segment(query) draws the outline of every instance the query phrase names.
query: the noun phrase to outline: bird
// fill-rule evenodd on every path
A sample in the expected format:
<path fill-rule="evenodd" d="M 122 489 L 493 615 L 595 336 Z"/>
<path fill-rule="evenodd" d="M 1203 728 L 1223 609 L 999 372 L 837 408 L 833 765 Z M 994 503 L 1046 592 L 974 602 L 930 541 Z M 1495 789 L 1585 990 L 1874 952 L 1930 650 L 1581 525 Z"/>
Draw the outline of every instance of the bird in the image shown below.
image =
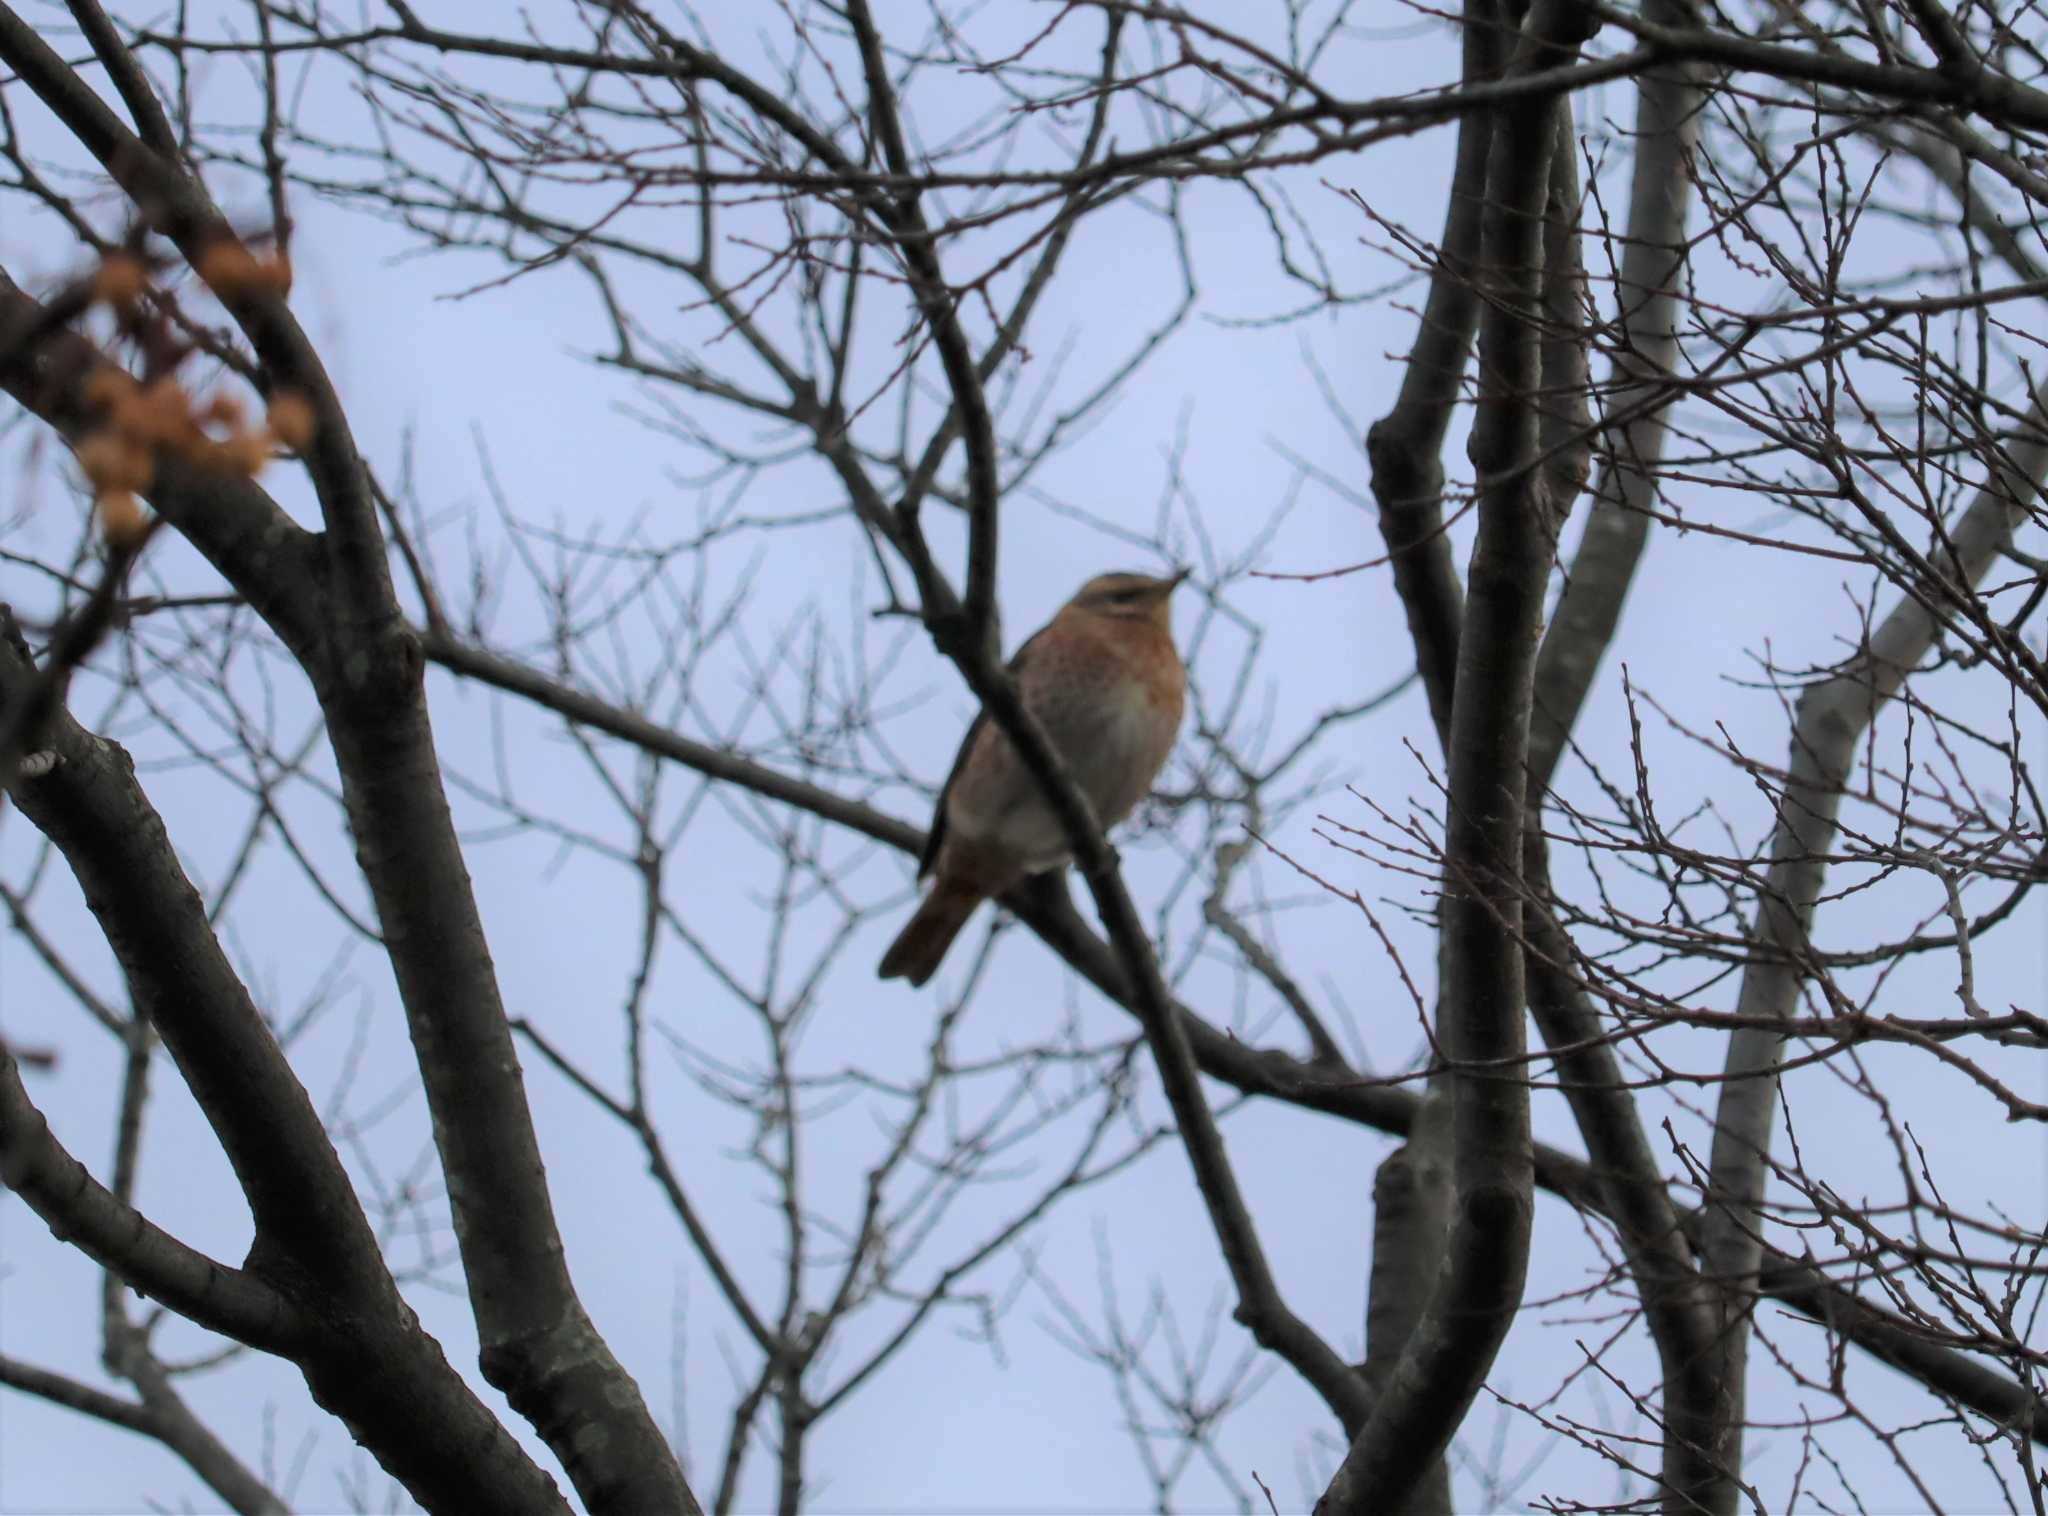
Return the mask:
<path fill-rule="evenodd" d="M 1008 665 L 1025 706 L 1037 717 L 1106 830 L 1119 822 L 1149 793 L 1177 738 L 1185 705 L 1185 669 L 1171 636 L 1170 597 L 1188 575 L 1186 569 L 1164 578 L 1129 572 L 1104 573 L 1088 580 L 1047 625 L 1023 643 Z M 879 964 L 878 977 L 925 985 L 980 902 L 1003 894 L 1026 877 L 1058 868 L 1071 856 L 1065 829 L 1011 743 L 983 710 L 969 727 L 939 795 L 917 875 L 932 885 Z"/>

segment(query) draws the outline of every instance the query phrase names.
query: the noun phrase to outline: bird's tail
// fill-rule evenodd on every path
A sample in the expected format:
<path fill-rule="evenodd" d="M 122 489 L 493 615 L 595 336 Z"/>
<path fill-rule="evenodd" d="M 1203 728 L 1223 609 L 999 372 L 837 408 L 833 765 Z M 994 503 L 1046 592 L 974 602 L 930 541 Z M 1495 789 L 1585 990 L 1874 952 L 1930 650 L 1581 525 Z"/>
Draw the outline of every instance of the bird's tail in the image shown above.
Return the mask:
<path fill-rule="evenodd" d="M 906 978 L 912 986 L 923 986 L 934 974 L 950 946 L 984 896 L 978 890 L 941 878 L 935 881 L 914 914 L 882 958 L 877 971 L 880 979 Z"/>

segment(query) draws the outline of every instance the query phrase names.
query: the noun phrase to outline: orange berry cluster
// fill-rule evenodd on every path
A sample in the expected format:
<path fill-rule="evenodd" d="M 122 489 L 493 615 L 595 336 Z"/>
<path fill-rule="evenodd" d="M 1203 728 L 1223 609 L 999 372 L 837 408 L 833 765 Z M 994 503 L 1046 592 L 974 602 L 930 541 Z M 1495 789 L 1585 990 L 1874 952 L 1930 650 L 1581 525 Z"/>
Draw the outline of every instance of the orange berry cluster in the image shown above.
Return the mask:
<path fill-rule="evenodd" d="M 241 399 L 221 391 L 200 405 L 173 371 L 142 381 L 110 364 L 93 372 L 82 385 L 81 399 L 100 419 L 73 444 L 79 467 L 95 492 L 97 517 L 103 534 L 116 545 L 136 545 L 148 524 L 135 495 L 151 487 L 159 455 L 246 478 L 259 473 L 278 447 L 302 452 L 314 437 L 315 419 L 312 403 L 298 391 L 280 389 L 270 397 L 263 426 L 252 425 Z M 199 260 L 200 276 L 223 298 L 260 289 L 281 293 L 289 284 L 289 268 L 282 256 L 261 261 L 237 242 L 225 239 L 213 244 Z M 127 314 L 145 290 L 149 273 L 139 256 L 118 252 L 105 259 L 93 280 L 93 297 Z"/>
<path fill-rule="evenodd" d="M 293 278 L 289 259 L 281 252 L 261 257 L 233 237 L 222 237 L 207 245 L 196 261 L 195 270 L 219 298 L 225 301 L 244 295 L 288 293 Z"/>

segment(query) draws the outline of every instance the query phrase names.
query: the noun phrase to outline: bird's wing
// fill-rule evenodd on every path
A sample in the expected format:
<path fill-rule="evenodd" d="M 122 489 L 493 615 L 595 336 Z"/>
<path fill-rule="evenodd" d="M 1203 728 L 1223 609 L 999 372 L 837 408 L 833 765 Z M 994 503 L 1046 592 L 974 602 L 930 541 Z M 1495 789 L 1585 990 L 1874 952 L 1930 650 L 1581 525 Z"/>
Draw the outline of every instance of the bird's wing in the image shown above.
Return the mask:
<path fill-rule="evenodd" d="M 947 808 L 951 790 L 978 738 L 990 720 L 985 708 L 979 711 L 967 730 L 936 801 L 933 818 L 919 863 L 917 877 L 921 880 L 931 873 L 947 830 Z M 1019 674 L 1033 646 L 1045 632 L 1041 629 L 1025 642 L 1010 659 L 1007 668 L 1013 677 Z"/>

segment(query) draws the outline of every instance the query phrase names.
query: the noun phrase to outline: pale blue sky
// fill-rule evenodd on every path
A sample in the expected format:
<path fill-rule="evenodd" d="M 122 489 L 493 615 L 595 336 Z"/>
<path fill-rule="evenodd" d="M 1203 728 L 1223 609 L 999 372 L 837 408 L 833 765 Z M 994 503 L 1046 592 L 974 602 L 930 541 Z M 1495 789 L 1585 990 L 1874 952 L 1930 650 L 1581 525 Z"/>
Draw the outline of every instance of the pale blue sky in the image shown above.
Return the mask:
<path fill-rule="evenodd" d="M 599 533 L 644 510 L 658 535 L 685 530 L 700 502 L 673 479 L 690 461 L 627 413 L 635 391 L 581 356 L 606 345 L 583 285 L 562 270 L 455 300 L 496 266 L 481 257 L 412 258 L 401 230 L 301 195 L 293 302 L 331 367 L 366 455 L 394 475 L 406 433 L 449 583 L 463 583 L 468 525 L 495 543 L 478 446 L 524 518 Z M 1284 328 L 1195 319 L 1038 484 L 1128 531 L 1150 531 L 1183 426 L 1182 470 L 1219 552 L 1252 541 L 1290 484 L 1284 450 L 1363 489 L 1363 460 L 1318 393 L 1302 354 L 1312 348 L 1361 421 L 1385 411 L 1412 328 L 1413 287 L 1369 305 Z M 1050 1339 L 1045 1301 L 1027 1285 L 1003 1321 L 1000 1357 L 939 1325 L 815 1434 L 817 1510 L 1132 1510 L 1149 1499 L 1104 1377 Z M 1778 762 L 1787 736 L 1777 695 L 1748 686 L 1760 648 L 1788 666 L 1827 659 L 1852 628 L 1840 565 L 1670 534 L 1658 539 L 1577 737 L 1609 772 L 1626 773 L 1629 733 L 1621 672 L 1699 732 L 1721 725 L 1744 752 Z M 720 1346 L 737 1334 L 619 1131 L 531 1059 L 528 1080 L 575 1276 L 596 1319 L 667 1421 L 675 1311 L 683 1304 L 685 1417 L 696 1488 L 707 1497 L 734 1389 Z M 614 1075 L 636 904 L 626 872 L 539 841 L 476 841 L 469 858 L 509 1001 L 567 1051 Z M 1229 1116 L 1225 1134 L 1290 1303 L 1349 1353 L 1361 1347 L 1370 1176 L 1389 1139 L 1314 1115 L 1254 1104 Z M 1193 1328 L 1228 1284 L 1177 1147 L 1059 1208 L 1029 1239 L 1037 1263 L 1085 1310 L 1097 1310 L 1097 1235 L 1109 1238 L 1119 1295 L 1134 1314 L 1155 1287 Z M 1411 653 L 1384 569 L 1321 582 L 1236 585 L 1230 607 L 1266 630 L 1260 677 L 1280 734 L 1399 678 Z M 207 1508 L 208 1495 L 162 1450 L 13 1394 L 0 1395 L 0 1507 L 9 1511 Z M 1315 816 L 1371 825 L 1345 777 L 1395 814 L 1434 807 L 1433 785 L 1405 744 L 1435 760 L 1418 691 L 1331 746 L 1332 783 L 1278 827 L 1273 842 L 1367 899 L 1416 903 L 1421 891 L 1318 842 Z M 1958 1205 L 1992 1199 L 2039 1226 L 2045 1201 L 2040 1140 L 1913 1057 L 1869 1053 Z M 1072 343 L 1070 392 L 1116 357 L 1157 310 L 1155 222 L 1118 210 L 1088 226 L 1035 324 L 1034 364 Z M 1429 237 L 1438 227 L 1451 138 L 1442 130 L 1294 176 L 1295 203 L 1357 288 L 1388 284 L 1399 272 L 1343 189 Z M 119 1061 L 11 937 L 0 939 L 0 1026 L 23 1043 L 62 1046 L 62 1068 L 29 1084 L 62 1138 L 97 1170 L 106 1163 Z M 0 1349 L 98 1383 L 95 1278 L 12 1197 L 0 1197 Z M 251 1461 L 282 1469 L 309 1431 L 319 1439 L 296 1498 L 307 1510 L 337 1509 L 336 1468 L 359 1456 L 281 1364 L 240 1363 L 188 1383 L 193 1405 Z M 1604 1306 L 1564 1300 L 1600 1263 L 1569 1210 L 1540 1200 L 1527 1309 L 1491 1379 L 1515 1399 L 1548 1394 L 1581 1343 L 1605 1338 Z M 1338 986 L 1375 1069 L 1404 1066 L 1421 1040 L 1393 967 L 1349 907 L 1331 902 L 1286 914 L 1280 937 L 1314 993 Z M 159 1073 L 141 1199 L 151 1216 L 197 1246 L 238 1259 L 249 1225 L 209 1136 L 166 1063 Z M 872 921 L 830 979 L 804 1044 L 814 1067 L 908 1068 L 927 1039 L 935 1000 L 867 977 L 895 918 Z M 767 1195 L 727 1154 L 746 1131 L 669 1072 L 658 1107 L 705 1211 L 747 1280 L 767 1289 L 779 1268 Z M 233 948 L 272 1006 L 289 1007 L 320 978 L 338 937 L 295 869 L 276 856 L 237 900 Z M 316 1101 L 328 1097 L 362 1026 L 364 1061 L 341 1110 L 358 1115 L 406 1084 L 408 1050 L 386 970 L 359 948 L 338 1007 L 294 1054 Z M 1130 548 L 1020 500 L 1006 514 L 1001 594 L 1012 646 L 1091 572 L 1132 562 Z M 761 645 L 800 607 L 841 640 L 876 599 L 851 573 L 849 533 L 765 538 L 746 623 Z M 1286 307 L 1265 232 L 1233 189 L 1193 185 L 1186 212 L 1211 314 L 1233 318 Z M 1255 1471 L 1285 1504 L 1311 1498 L 1330 1455 L 1306 1450 L 1329 1420 L 1284 1369 L 1226 1426 L 1219 1443 L 1240 1479 Z M 1013 932 L 971 1041 L 989 1050 L 1058 1022 L 1070 995 L 1089 1033 L 1122 1036 L 1127 1022 Z M 1787 1096 L 1809 1166 L 1851 1196 L 1896 1190 L 1863 1108 L 1822 1069 L 1795 1078 Z M 233 841 L 221 792 L 132 718 L 118 725 L 194 874 L 215 878 Z M 671 876 L 673 904 L 739 955 L 757 921 L 740 833 L 714 824 L 696 833 Z M 1546 1458 L 1520 1493 L 1606 1498 L 1614 1479 L 1592 1457 L 1481 1401 L 1461 1441 L 1466 1456 L 1510 1470 Z M 501 706 L 521 784 L 556 815 L 623 840 L 617 816 L 551 722 Z M 1757 788 L 1651 718 L 1642 735 L 1667 817 L 1712 799 L 1745 842 L 1769 825 Z M 935 653 L 913 645 L 886 688 L 896 701 L 929 696 L 888 731 L 925 779 L 939 779 L 973 702 Z M 1378 554 L 1371 517 L 1311 482 L 1265 556 L 1265 568 L 1309 571 Z M 712 979 L 668 947 L 657 986 L 660 1014 L 711 1046 L 741 1053 L 748 1033 Z M 436 673 L 430 684 L 436 728 L 452 771 L 491 777 L 493 699 Z M 817 1206 L 845 1212 L 878 1139 L 857 1108 L 828 1117 L 810 1151 Z M 8 546 L 58 552 L 78 529 L 78 507 L 48 460 L 27 469 L 17 441 L 7 493 L 34 508 Z M 1979 998 L 2039 1008 L 2040 916 L 2000 935 L 1979 954 Z M 0 222 L 0 261 L 19 277 L 59 275 L 73 255 L 45 222 Z M 1930 957 L 1903 966 L 1884 992 L 1888 1008 L 1952 1005 L 1953 965 Z M 416 1288 L 414 1304 L 481 1391 L 460 1293 Z M 426 1140 L 423 1104 L 407 1094 L 371 1137 L 388 1172 L 405 1171 Z M 299 837 L 355 900 L 347 843 L 332 807 L 308 804 Z M 821 470 L 801 466 L 760 486 L 755 509 L 793 512 L 834 502 Z M 113 991 L 106 955 L 60 884 L 43 921 Z M 1919 1392 L 1852 1353 L 1859 1402 L 1903 1421 Z M 1920 1449 L 1964 1510 L 1990 1487 L 1969 1448 Z M 1909 1509 L 1909 1489 L 1845 1429 L 1872 1508 Z M 1142 909 L 1175 873 L 1162 838 L 1123 850 Z M 1757 1434 L 1753 1478 L 1780 1490 L 1800 1455 L 1796 1436 Z M 1766 507 L 1678 488 L 1684 507 L 1750 530 L 1771 521 Z M 0 878 L 21 879 L 37 841 L 13 814 L 0 819 Z M 853 876 L 875 902 L 908 885 L 908 861 L 876 854 Z M 739 666 L 725 655 L 708 662 L 693 693 L 714 711 L 738 696 Z M 702 339 L 702 320 L 649 286 L 642 319 Z M 201 106 L 225 118 L 247 98 L 233 65 L 210 73 Z M 1393 910 L 1382 913 L 1412 969 L 1429 978 L 1428 934 Z M 1189 979 L 1189 999 L 1227 1016 L 1228 978 L 1209 964 Z M 492 628 L 513 646 L 535 634 L 533 605 L 515 593 Z M 1538 1097 L 1538 1134 L 1577 1150 L 1561 1101 Z M 1765 1370 L 1757 1413 L 1796 1420 L 1799 1400 Z M 316 75 L 308 112 L 348 111 L 332 70 Z M 1631 113 L 1625 89 L 1580 101 L 1583 120 Z M 1639 1333 L 1614 1361 L 1647 1384 L 1654 1364 Z M 1626 204 L 1626 155 L 1616 150 L 1602 187 L 1610 207 Z M 755 548 L 716 549 L 713 578 L 747 572 Z M 1870 909 L 1933 908 L 1923 879 Z M 266 481 L 309 520 L 302 484 L 280 467 Z M 756 1455 L 744 1507 L 770 1502 L 769 1462 Z M 0 598 L 33 602 L 36 586 L 6 565 Z M 1405 61 L 1441 57 L 1441 43 L 1387 41 Z M 1216 680 L 1234 671 L 1236 648 L 1218 644 L 1205 669 Z M 996 1294 L 1018 1285 L 1015 1260 L 980 1276 Z M 1207 1509 L 1220 1487 L 1195 1475 L 1182 1499 Z M 220 183 L 230 210 L 259 215 L 257 196 Z M 482 830 L 496 819 L 458 793 L 458 814 Z M 1716 1039 L 1693 1035 L 1699 1067 L 1719 1063 Z M 920 803 L 898 792 L 885 807 L 922 822 Z M 1169 539 L 1193 555 L 1183 502 Z M 184 580 L 176 549 L 163 546 L 158 567 Z"/>

